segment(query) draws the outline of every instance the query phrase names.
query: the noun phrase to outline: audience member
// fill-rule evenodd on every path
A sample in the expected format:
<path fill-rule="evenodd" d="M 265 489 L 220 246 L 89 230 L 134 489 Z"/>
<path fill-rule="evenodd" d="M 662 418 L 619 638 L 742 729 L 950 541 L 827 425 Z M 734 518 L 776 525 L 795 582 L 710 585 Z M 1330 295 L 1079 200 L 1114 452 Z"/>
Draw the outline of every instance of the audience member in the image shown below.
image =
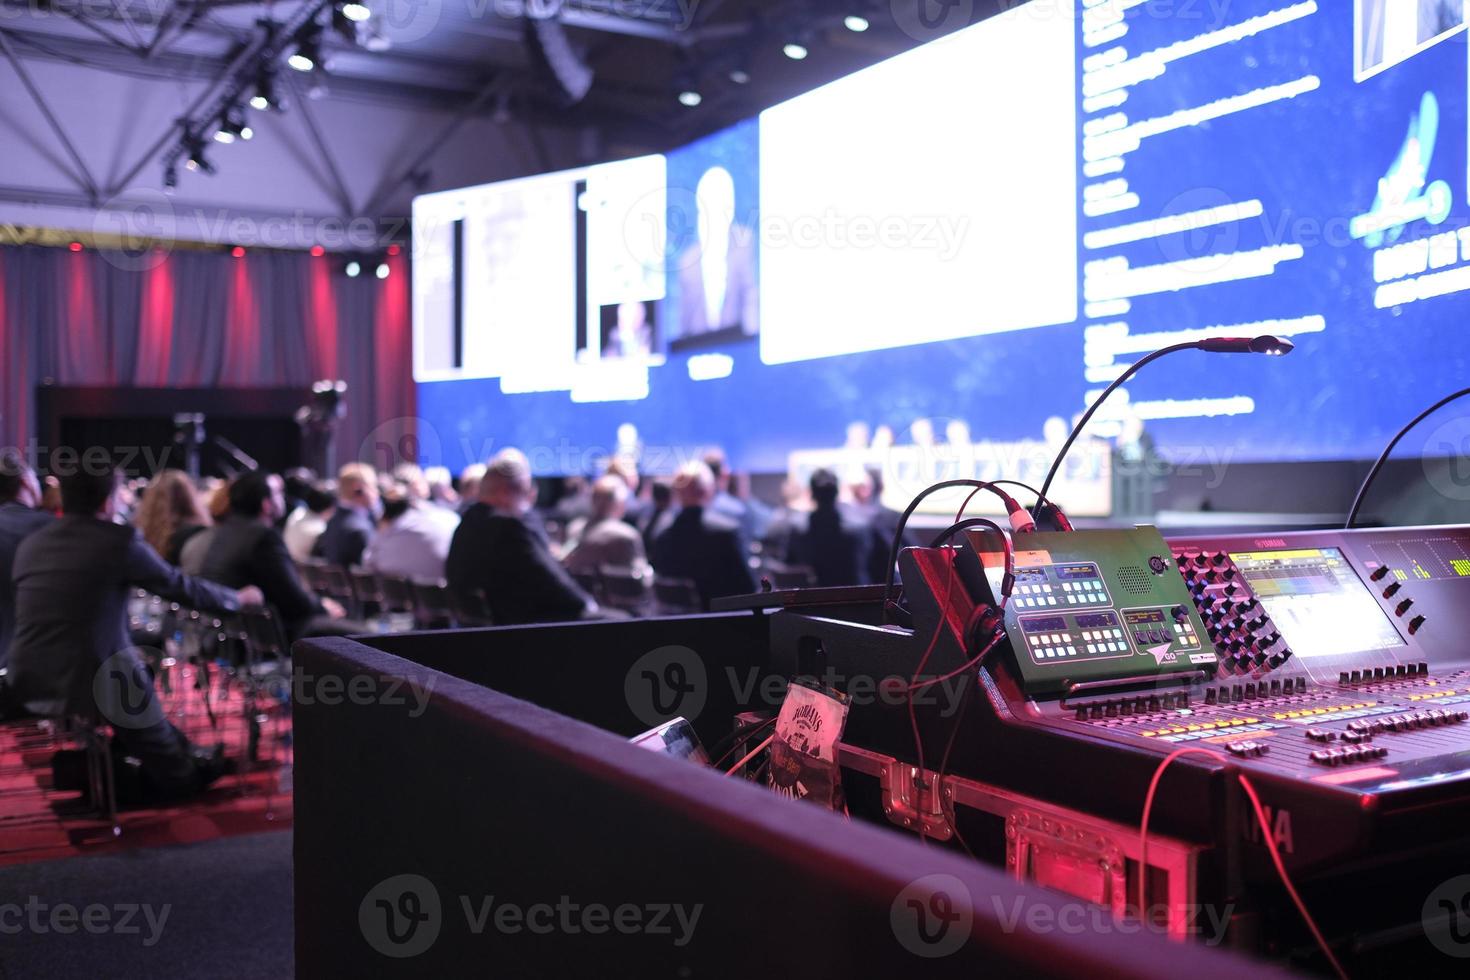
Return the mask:
<path fill-rule="evenodd" d="M 644 544 L 646 554 L 651 554 L 655 537 L 672 521 L 675 511 L 673 504 L 673 493 L 670 481 L 664 478 L 659 478 L 652 481 L 649 505 L 636 525 Z"/>
<path fill-rule="evenodd" d="M 599 479 L 594 485 L 591 498 L 591 513 L 583 531 L 564 560 L 565 567 L 575 575 L 597 574 L 603 566 L 641 570 L 646 562 L 643 541 L 637 530 L 623 520 L 629 495 L 628 486 L 620 476 L 610 474 Z"/>
<path fill-rule="evenodd" d="M 858 506 L 869 526 L 870 542 L 868 564 L 868 582 L 883 582 L 887 575 L 888 558 L 893 540 L 901 521 L 901 513 L 882 504 L 883 482 L 881 472 L 875 469 L 866 471 L 863 478 L 854 481 L 854 486 L 865 485 L 866 492 L 857 493 Z M 916 540 L 901 541 L 901 547 L 922 542 Z"/>
<path fill-rule="evenodd" d="M 762 541 L 763 553 L 782 557 L 788 553 L 794 535 L 805 528 L 811 509 L 811 503 L 806 487 L 794 480 L 785 480 L 782 486 L 782 505 L 774 511 L 767 525 Z"/>
<path fill-rule="evenodd" d="M 312 558 L 316 544 L 325 530 L 336 504 L 336 496 L 326 488 L 319 486 L 311 486 L 303 489 L 302 502 L 292 511 L 286 519 L 283 531 L 283 538 L 291 558 L 298 563 L 304 563 Z"/>
<path fill-rule="evenodd" d="M 404 463 L 394 468 L 393 475 L 396 487 L 401 488 L 417 513 L 417 521 L 437 524 L 446 543 L 458 526 L 460 517 L 452 510 L 432 504 L 433 488 L 425 471 L 416 464 Z"/>
<path fill-rule="evenodd" d="M 7 666 L 9 648 L 14 631 L 14 589 L 12 573 L 16 552 L 24 539 L 52 521 L 51 515 L 39 509 L 43 491 L 34 471 L 23 459 L 10 454 L 0 455 L 0 671 Z"/>
<path fill-rule="evenodd" d="M 747 492 L 739 496 L 731 492 L 733 480 L 723 449 L 713 448 L 704 453 L 703 461 L 712 474 L 715 484 L 715 494 L 709 506 L 712 511 L 730 518 L 739 524 L 743 535 L 747 541 L 760 540 L 770 515 L 767 507 Z"/>
<path fill-rule="evenodd" d="M 618 477 L 627 486 L 628 492 L 623 521 L 636 528 L 640 528 L 652 505 L 651 500 L 640 497 L 641 479 L 631 458 L 627 456 L 614 456 L 607 464 L 606 475 Z"/>
<path fill-rule="evenodd" d="M 179 565 L 182 550 L 189 539 L 213 523 L 191 478 L 185 472 L 175 469 L 164 469 L 159 472 L 147 486 L 133 521 L 149 545 L 170 564 Z"/>
<path fill-rule="evenodd" d="M 753 592 L 755 585 L 747 559 L 747 547 L 739 523 L 711 508 L 715 495 L 715 478 L 709 467 L 703 462 L 691 462 L 680 468 L 674 480 L 673 493 L 681 508 L 673 519 L 655 536 L 651 553 L 652 564 L 660 576 L 693 580 L 707 609 L 711 598 Z"/>
<path fill-rule="evenodd" d="M 461 472 L 459 478 L 458 492 L 460 499 L 458 510 L 462 514 L 479 501 L 480 484 L 486 471 L 486 465 L 482 463 L 474 463 L 465 467 Z"/>
<path fill-rule="evenodd" d="M 869 572 L 869 550 L 872 544 L 871 531 L 862 518 L 839 504 L 840 485 L 837 476 L 828 469 L 818 469 L 810 478 L 809 489 L 814 508 L 803 527 L 792 534 L 786 560 L 791 564 L 809 567 L 815 572 L 817 585 L 822 587 L 867 584 Z"/>
<path fill-rule="evenodd" d="M 69 714 L 113 722 L 114 744 L 121 753 L 139 759 L 144 776 L 160 796 L 177 797 L 196 793 L 224 771 L 222 751 L 201 755 L 162 714 L 146 667 L 129 640 L 128 599 L 136 588 L 204 611 L 229 612 L 261 602 L 260 590 L 247 588 L 236 591 L 190 577 L 163 561 L 135 528 L 115 523 L 118 485 L 115 470 L 108 468 L 80 467 L 60 478 L 64 516 L 30 535 L 20 546 L 14 568 L 16 625 L 11 654 L 11 679 L 16 699 L 32 712 L 54 716 Z M 99 683 L 99 670 L 106 668 L 108 676 Z"/>
<path fill-rule="evenodd" d="M 333 599 L 316 597 L 302 585 L 280 533 L 274 528 L 284 507 L 284 489 L 280 477 L 253 470 L 236 478 L 229 486 L 230 516 L 207 532 L 207 544 L 198 566 L 203 577 L 230 587 L 256 586 L 275 610 L 291 641 L 307 635 L 329 635 L 356 631 L 353 624 L 345 621 L 346 610 Z"/>
<path fill-rule="evenodd" d="M 364 554 L 363 564 L 367 568 L 381 573 L 415 579 L 437 581 L 445 578 L 445 566 L 458 520 L 452 513 L 416 498 L 404 488 L 396 487 L 383 497 L 383 514 L 377 535 Z M 453 524 L 447 525 L 434 511 L 453 517 Z"/>
<path fill-rule="evenodd" d="M 430 466 L 423 471 L 429 490 L 428 499 L 430 503 L 451 511 L 458 511 L 461 497 L 454 490 L 450 471 L 445 466 Z"/>
<path fill-rule="evenodd" d="M 480 483 L 478 501 L 466 510 L 452 541 L 445 571 L 450 589 L 465 602 L 473 602 L 478 592 L 488 601 L 494 622 L 506 624 L 574 620 L 596 614 L 598 606 L 554 558 L 542 530 L 526 519 L 537 497 L 528 461 L 520 451 L 509 449 L 501 451 L 489 464 Z"/>
<path fill-rule="evenodd" d="M 362 463 L 348 463 L 339 470 L 337 485 L 337 506 L 315 546 L 314 553 L 332 564 L 347 567 L 359 565 L 363 555 L 374 536 L 375 513 L 379 505 L 377 474 L 372 466 Z"/>

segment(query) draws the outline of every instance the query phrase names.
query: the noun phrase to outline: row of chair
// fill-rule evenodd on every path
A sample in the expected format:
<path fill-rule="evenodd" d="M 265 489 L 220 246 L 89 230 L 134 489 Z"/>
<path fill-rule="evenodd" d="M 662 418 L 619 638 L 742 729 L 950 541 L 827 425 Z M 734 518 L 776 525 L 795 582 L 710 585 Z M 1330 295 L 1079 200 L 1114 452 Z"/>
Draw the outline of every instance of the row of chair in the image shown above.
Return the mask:
<path fill-rule="evenodd" d="M 306 586 L 318 594 L 334 599 L 348 609 L 353 618 L 380 620 L 387 627 L 396 616 L 411 620 L 412 626 L 427 629 L 494 625 L 489 603 L 482 593 L 461 594 L 451 591 L 444 580 L 425 580 L 381 573 L 361 567 L 346 568 L 314 559 L 298 564 L 298 570 Z"/>

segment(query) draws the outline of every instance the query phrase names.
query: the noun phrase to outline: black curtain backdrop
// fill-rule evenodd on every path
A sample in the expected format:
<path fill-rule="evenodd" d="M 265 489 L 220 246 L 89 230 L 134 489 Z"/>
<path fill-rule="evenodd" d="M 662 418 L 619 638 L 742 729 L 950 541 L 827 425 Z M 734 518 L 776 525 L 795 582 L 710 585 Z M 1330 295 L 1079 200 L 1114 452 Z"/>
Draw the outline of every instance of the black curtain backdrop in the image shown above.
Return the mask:
<path fill-rule="evenodd" d="M 158 249 L 141 253 L 0 246 L 0 447 L 28 448 L 36 438 L 35 389 L 44 382 L 63 386 L 279 388 L 300 386 L 304 403 L 312 382 L 328 377 L 348 382 L 348 414 L 338 433 L 337 460 L 361 458 L 384 465 L 384 446 L 412 448 L 414 404 L 409 295 L 409 265 L 404 254 L 385 257 L 391 275 L 381 281 L 368 261 L 360 278 L 345 277 L 341 256 L 252 250 L 238 257 L 227 252 Z"/>

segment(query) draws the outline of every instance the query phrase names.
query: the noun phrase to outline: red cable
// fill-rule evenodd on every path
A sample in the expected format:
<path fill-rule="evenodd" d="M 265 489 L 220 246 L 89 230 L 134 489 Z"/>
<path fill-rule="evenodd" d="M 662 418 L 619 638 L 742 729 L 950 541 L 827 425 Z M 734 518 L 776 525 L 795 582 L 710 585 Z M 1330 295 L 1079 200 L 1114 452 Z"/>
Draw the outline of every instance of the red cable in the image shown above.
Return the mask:
<path fill-rule="evenodd" d="M 1244 773 L 1234 769 L 1231 758 L 1215 750 L 1197 746 L 1177 749 L 1164 758 L 1154 773 L 1145 798 L 1141 826 L 1138 898 L 1138 919 L 1144 921 L 1146 913 L 1146 899 L 1148 828 L 1153 803 L 1164 772 L 1178 757 L 1191 754 L 1204 755 L 1231 766 L 1251 803 L 1265 843 L 1279 877 L 1314 939 L 1340 980 L 1347 980 L 1347 975 L 1307 909 L 1285 867 L 1264 809 L 1254 788 Z"/>

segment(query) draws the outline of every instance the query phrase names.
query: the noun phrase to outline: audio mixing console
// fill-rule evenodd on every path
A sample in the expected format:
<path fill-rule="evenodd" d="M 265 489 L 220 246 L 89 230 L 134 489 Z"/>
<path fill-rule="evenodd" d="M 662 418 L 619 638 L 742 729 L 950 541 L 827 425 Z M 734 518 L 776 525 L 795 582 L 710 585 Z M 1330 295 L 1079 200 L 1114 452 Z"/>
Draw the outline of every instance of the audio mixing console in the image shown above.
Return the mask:
<path fill-rule="evenodd" d="M 1013 536 L 1015 575 L 1000 642 L 969 676 L 980 694 L 956 705 L 930 688 L 914 707 L 919 738 L 903 700 L 854 701 L 847 725 L 846 744 L 927 774 L 915 780 L 888 779 L 879 816 L 942 838 L 963 832 L 969 847 L 1025 875 L 1123 910 L 1139 876 L 1138 827 L 1147 788 L 1165 758 L 1183 748 L 1207 749 L 1180 757 L 1160 785 L 1152 830 L 1191 855 L 1169 870 L 1149 861 L 1146 891 L 1231 907 L 1233 943 L 1275 952 L 1312 945 L 1286 902 L 1237 778 L 1245 774 L 1259 793 L 1284 864 L 1313 898 L 1319 922 L 1366 963 L 1424 932 L 1417 922 L 1425 896 L 1449 874 L 1470 872 L 1470 736 L 1470 529 L 1463 526 L 1173 538 L 1144 527 L 1132 530 L 1021 533 Z M 788 673 L 886 677 L 903 686 L 921 661 L 928 677 L 967 676 L 978 637 L 964 635 L 1004 585 L 1000 540 L 992 532 L 971 530 L 959 549 L 908 549 L 900 555 L 907 623 L 895 627 L 855 613 L 849 597 L 825 615 L 817 595 L 774 614 L 771 621 L 773 662 Z M 1017 812 L 1115 846 L 1094 856 L 1100 867 L 1127 866 L 1114 880 L 1088 876 L 1074 849 L 1041 861 L 1047 845 L 1032 840 L 1020 859 Z M 1011 802 L 990 812 L 1010 823 L 986 822 L 958 807 L 963 800 Z M 925 786 L 944 786 L 949 808 L 923 796 Z M 910 786 L 913 799 L 894 796 L 899 784 Z"/>

